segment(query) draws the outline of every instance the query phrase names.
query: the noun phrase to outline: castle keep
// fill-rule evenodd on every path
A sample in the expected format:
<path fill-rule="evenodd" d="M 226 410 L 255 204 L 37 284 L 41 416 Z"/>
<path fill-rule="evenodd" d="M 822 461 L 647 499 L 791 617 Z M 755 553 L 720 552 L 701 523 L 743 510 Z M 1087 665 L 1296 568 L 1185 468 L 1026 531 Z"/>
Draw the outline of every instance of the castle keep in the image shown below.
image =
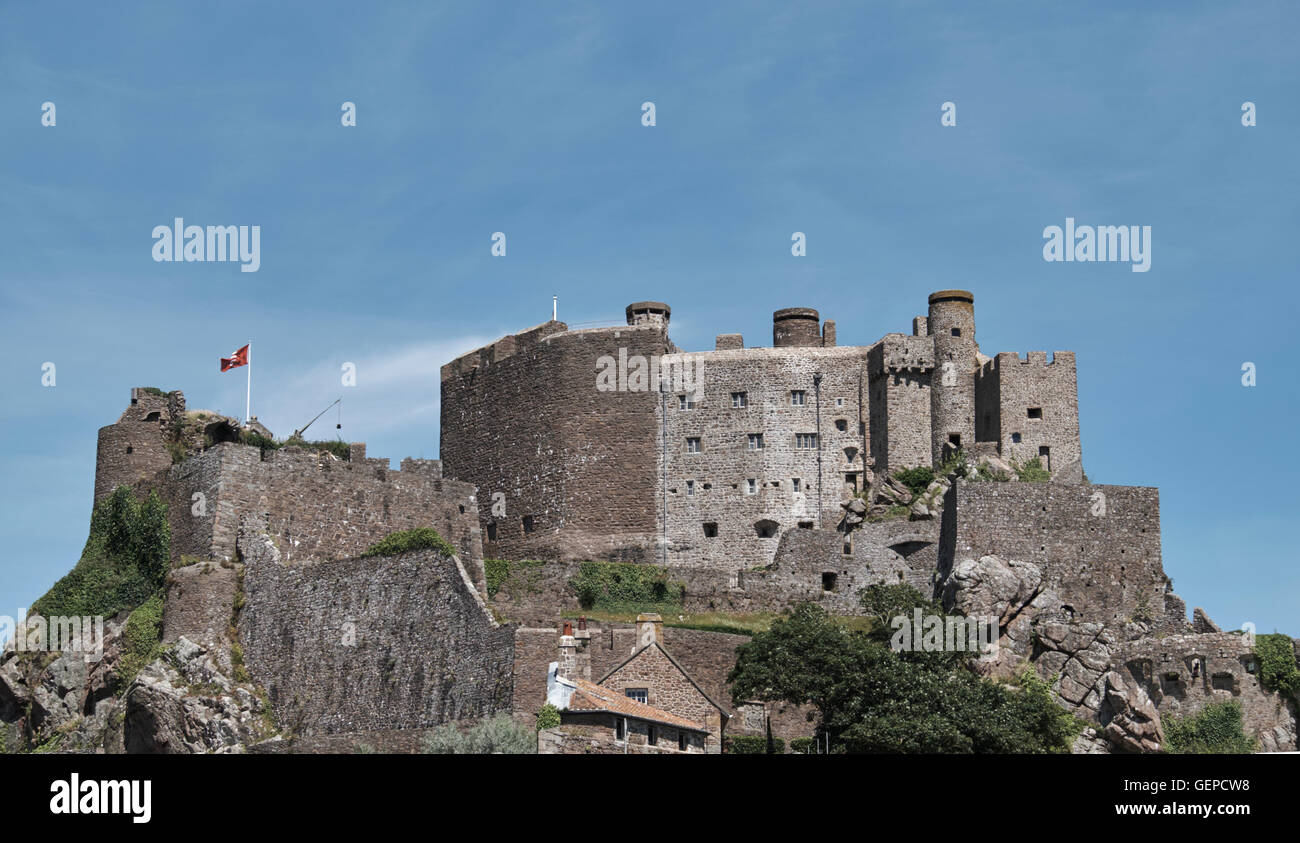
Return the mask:
<path fill-rule="evenodd" d="M 640 560 L 673 566 L 736 570 L 771 563 L 781 534 L 789 529 L 833 527 L 842 501 L 898 468 L 939 465 L 955 451 L 1022 462 L 1037 458 L 1059 483 L 1082 481 L 1075 360 L 1070 352 L 984 355 L 977 344 L 973 294 L 950 289 L 930 295 L 927 316 L 915 318 L 911 335 L 892 332 L 870 346 L 838 346 L 835 324 L 808 307 L 775 311 L 771 347 L 746 347 L 740 334 L 720 334 L 714 351 L 688 354 L 699 383 L 669 382 L 609 390 L 597 388 L 601 360 L 676 359 L 681 353 L 669 337 L 670 307 L 654 301 L 628 305 L 625 327 L 571 330 L 561 321 L 548 322 L 459 357 L 442 368 L 441 454 L 447 474 L 476 486 L 489 557 L 564 559 L 595 558 Z"/>

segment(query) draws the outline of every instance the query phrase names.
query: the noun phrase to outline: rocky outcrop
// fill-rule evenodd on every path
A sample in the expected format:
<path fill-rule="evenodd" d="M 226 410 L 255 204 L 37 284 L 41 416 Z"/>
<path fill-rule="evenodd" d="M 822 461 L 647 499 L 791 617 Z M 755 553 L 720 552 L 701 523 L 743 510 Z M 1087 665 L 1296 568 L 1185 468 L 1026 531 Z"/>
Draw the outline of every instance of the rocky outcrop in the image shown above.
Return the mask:
<path fill-rule="evenodd" d="M 182 636 L 167 655 L 142 669 L 125 693 L 124 744 L 127 752 L 150 753 L 241 753 L 247 744 L 269 736 L 275 731 L 268 718 L 266 705 L 251 685 L 235 683 L 221 671 L 207 650 Z"/>
<path fill-rule="evenodd" d="M 1125 682 L 1119 674 L 1112 671 L 1104 676 L 1104 695 L 1103 716 L 1110 716 L 1103 733 L 1119 751 L 1147 753 L 1160 751 L 1165 741 L 1160 716 L 1155 706 L 1141 688 Z"/>

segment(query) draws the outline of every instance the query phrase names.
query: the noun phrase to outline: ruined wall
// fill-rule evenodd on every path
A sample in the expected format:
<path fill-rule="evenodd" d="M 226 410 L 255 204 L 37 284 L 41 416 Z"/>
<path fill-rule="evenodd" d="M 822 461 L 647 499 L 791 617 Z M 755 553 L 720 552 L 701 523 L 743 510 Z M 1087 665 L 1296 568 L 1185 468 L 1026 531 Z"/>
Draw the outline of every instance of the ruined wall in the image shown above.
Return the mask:
<path fill-rule="evenodd" d="M 1193 715 L 1209 704 L 1234 701 L 1241 705 L 1245 731 L 1258 737 L 1264 751 L 1294 751 L 1297 747 L 1297 705 L 1281 695 L 1263 688 L 1257 678 L 1258 662 L 1247 636 L 1239 633 L 1175 634 L 1157 639 L 1145 638 L 1120 644 L 1113 657 L 1115 668 L 1145 691 L 1163 717 Z"/>
<path fill-rule="evenodd" d="M 267 691 L 280 725 L 305 734 L 424 728 L 450 721 L 511 710 L 515 630 L 495 623 L 479 601 L 466 572 L 451 559 L 429 550 L 388 557 L 352 559 L 305 566 L 281 564 L 264 537 L 259 548 L 240 547 L 248 561 L 244 582 L 246 599 L 238 625 L 248 670 Z"/>
<path fill-rule="evenodd" d="M 1119 624 L 1144 617 L 1157 624 L 1164 619 L 1168 580 L 1161 565 L 1159 498 L 1156 488 L 1048 483 L 972 483 L 960 480 L 949 493 L 957 503 L 950 523 L 945 523 L 940 569 L 947 572 L 955 561 L 991 555 L 1038 565 L 1061 598 L 1072 607 L 1076 620 Z M 948 506 L 944 509 L 945 522 L 950 521 Z"/>
<path fill-rule="evenodd" d="M 130 487 L 165 470 L 172 465 L 172 457 L 166 446 L 166 432 L 173 423 L 178 423 L 185 413 L 185 399 L 180 391 L 162 394 L 148 388 L 131 388 L 131 402 L 116 423 L 99 429 L 98 435 L 94 493 L 94 502 L 98 503 L 120 485 Z"/>
<path fill-rule="evenodd" d="M 603 357 L 662 355 L 668 350 L 667 336 L 659 325 L 571 332 L 556 321 L 513 336 L 450 363 L 442 368 L 441 456 L 448 476 L 477 485 L 479 514 L 485 530 L 489 555 L 512 559 L 643 558 L 656 533 L 658 502 L 655 457 L 660 447 L 656 417 L 660 394 L 648 391 L 597 391 L 598 360 Z M 505 515 L 493 512 L 494 494 L 503 494 Z"/>

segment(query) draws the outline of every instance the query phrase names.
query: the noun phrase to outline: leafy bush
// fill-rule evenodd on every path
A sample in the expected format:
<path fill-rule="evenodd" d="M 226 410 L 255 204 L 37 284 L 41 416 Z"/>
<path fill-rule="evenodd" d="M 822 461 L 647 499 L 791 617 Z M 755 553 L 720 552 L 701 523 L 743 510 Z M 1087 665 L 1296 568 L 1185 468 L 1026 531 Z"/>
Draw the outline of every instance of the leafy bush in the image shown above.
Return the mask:
<path fill-rule="evenodd" d="M 1022 464 L 1013 461 L 1012 466 L 1016 471 L 1018 479 L 1023 482 L 1048 482 L 1052 477 L 1037 456 Z"/>
<path fill-rule="evenodd" d="M 555 727 L 561 725 L 561 717 L 559 711 L 551 704 L 547 702 L 539 711 L 536 722 L 536 731 L 540 732 L 542 730 Z"/>
<path fill-rule="evenodd" d="M 456 550 L 431 527 L 422 527 L 392 533 L 379 542 L 371 546 L 361 554 L 362 557 L 391 556 L 422 549 L 434 549 L 448 556 L 455 555 Z"/>
<path fill-rule="evenodd" d="M 817 748 L 816 739 L 811 737 L 803 737 L 790 740 L 790 747 L 793 754 L 817 754 Z"/>
<path fill-rule="evenodd" d="M 578 576 L 569 583 L 576 591 L 580 603 L 585 609 L 651 611 L 661 609 L 668 611 L 681 608 L 684 598 L 684 587 L 681 583 L 669 581 L 667 571 L 657 565 L 588 561 L 580 563 Z"/>
<path fill-rule="evenodd" d="M 462 732 L 455 723 L 445 724 L 429 732 L 421 741 L 422 751 L 427 754 L 535 754 L 537 750 L 537 739 L 535 731 L 521 726 L 509 715 L 501 713 Z"/>
<path fill-rule="evenodd" d="M 912 468 L 902 469 L 893 473 L 892 477 L 910 490 L 913 495 L 918 495 L 925 491 L 935 478 L 935 473 L 933 469 L 927 466 L 919 466 Z"/>
<path fill-rule="evenodd" d="M 123 651 L 117 667 L 117 687 L 119 691 L 124 690 L 141 669 L 159 657 L 162 650 L 162 625 L 164 601 L 162 594 L 155 594 L 132 612 L 125 625 L 123 632 Z"/>
<path fill-rule="evenodd" d="M 121 486 L 96 505 L 92 515 L 89 536 L 77 565 L 31 606 L 31 611 L 42 616 L 112 616 L 140 605 L 161 588 L 170 565 L 170 529 L 167 519 L 167 507 L 153 491 L 143 502 L 127 487 Z"/>
<path fill-rule="evenodd" d="M 1300 694 L 1300 670 L 1297 666 L 1293 641 L 1286 634 L 1274 633 L 1256 635 L 1254 651 L 1259 661 L 1259 676 L 1261 684 L 1268 689 L 1291 695 Z"/>
<path fill-rule="evenodd" d="M 1235 700 L 1208 705 L 1196 714 L 1185 717 L 1165 717 L 1163 723 L 1166 740 L 1164 751 L 1175 754 L 1246 754 L 1254 752 L 1258 749 L 1257 741 L 1244 733 L 1241 707 Z"/>
<path fill-rule="evenodd" d="M 743 735 L 728 736 L 726 751 L 731 754 L 768 754 L 768 738 L 764 736 Z M 780 754 L 784 753 L 784 741 L 780 738 L 772 738 L 773 754 Z"/>
<path fill-rule="evenodd" d="M 966 477 L 969 473 L 969 469 L 966 457 L 963 451 L 958 449 L 933 474 L 937 477 L 947 477 L 954 474 L 959 477 Z"/>

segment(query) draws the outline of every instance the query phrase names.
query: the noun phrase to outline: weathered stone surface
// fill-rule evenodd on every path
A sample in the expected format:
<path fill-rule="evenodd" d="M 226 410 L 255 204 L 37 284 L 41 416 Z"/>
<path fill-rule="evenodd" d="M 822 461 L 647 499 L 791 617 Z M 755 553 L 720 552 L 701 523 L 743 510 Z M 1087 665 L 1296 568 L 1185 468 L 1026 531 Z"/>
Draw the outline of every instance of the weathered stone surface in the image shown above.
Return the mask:
<path fill-rule="evenodd" d="M 242 753 L 246 744 L 266 737 L 271 730 L 263 716 L 263 703 L 249 686 L 237 685 L 218 668 L 204 648 L 182 637 L 169 654 L 142 669 L 127 690 L 124 699 L 125 710 L 124 743 L 126 751 L 136 753 Z"/>
<path fill-rule="evenodd" d="M 1109 717 L 1104 730 L 1105 737 L 1121 751 L 1140 753 L 1158 752 L 1165 741 L 1159 713 L 1142 689 L 1126 683 L 1120 675 L 1112 671 L 1104 676 L 1104 710 L 1108 710 Z"/>

